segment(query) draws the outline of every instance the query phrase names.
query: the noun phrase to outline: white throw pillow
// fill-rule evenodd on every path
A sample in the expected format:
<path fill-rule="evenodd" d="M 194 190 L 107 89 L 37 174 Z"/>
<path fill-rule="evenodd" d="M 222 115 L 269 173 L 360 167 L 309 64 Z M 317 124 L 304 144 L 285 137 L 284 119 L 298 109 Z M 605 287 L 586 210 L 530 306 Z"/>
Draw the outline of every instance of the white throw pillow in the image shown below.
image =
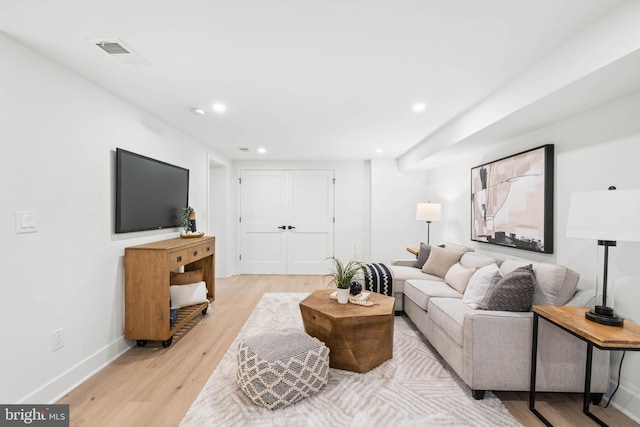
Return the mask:
<path fill-rule="evenodd" d="M 196 304 L 208 302 L 206 283 L 203 281 L 192 284 L 176 285 L 170 286 L 171 309 L 176 309 Z"/>
<path fill-rule="evenodd" d="M 493 263 L 478 269 L 470 278 L 463 296 L 463 303 L 474 309 L 478 309 L 486 294 L 489 289 L 492 279 L 497 274 L 503 275 L 496 263 Z"/>
<path fill-rule="evenodd" d="M 444 278 L 446 283 L 453 288 L 459 292 L 464 293 L 467 286 L 472 276 L 476 270 L 475 268 L 467 268 L 463 267 L 460 263 L 456 263 L 448 270 Z"/>

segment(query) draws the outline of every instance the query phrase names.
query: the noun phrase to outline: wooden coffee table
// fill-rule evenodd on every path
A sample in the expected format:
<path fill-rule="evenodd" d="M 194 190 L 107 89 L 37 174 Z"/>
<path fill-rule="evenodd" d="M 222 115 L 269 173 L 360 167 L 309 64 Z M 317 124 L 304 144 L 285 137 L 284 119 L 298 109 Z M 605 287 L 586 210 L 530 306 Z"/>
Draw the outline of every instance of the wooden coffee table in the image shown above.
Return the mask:
<path fill-rule="evenodd" d="M 368 307 L 351 304 L 340 304 L 335 300 L 328 297 L 335 289 L 316 290 L 299 304 L 306 333 L 317 338 L 325 343 L 330 348 L 330 367 L 362 373 L 367 372 L 393 357 L 394 306 L 395 298 L 371 292 L 369 300 L 377 304 L 372 307 Z"/>

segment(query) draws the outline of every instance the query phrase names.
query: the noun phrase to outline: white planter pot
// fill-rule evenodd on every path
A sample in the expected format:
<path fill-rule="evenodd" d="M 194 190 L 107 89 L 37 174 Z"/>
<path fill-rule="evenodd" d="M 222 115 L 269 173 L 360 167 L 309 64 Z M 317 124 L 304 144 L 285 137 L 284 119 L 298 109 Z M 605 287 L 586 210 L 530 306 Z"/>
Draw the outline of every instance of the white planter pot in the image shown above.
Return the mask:
<path fill-rule="evenodd" d="M 338 288 L 337 291 L 337 295 L 338 303 L 343 304 L 347 304 L 349 301 L 349 296 L 350 290 L 349 288 L 345 289 L 342 289 Z"/>

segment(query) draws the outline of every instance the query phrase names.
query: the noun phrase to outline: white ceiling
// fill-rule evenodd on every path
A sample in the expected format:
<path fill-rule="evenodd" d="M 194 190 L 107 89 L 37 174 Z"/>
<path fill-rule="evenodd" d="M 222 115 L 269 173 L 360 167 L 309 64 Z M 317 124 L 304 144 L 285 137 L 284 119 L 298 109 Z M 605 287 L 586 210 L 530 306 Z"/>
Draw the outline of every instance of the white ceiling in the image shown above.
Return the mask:
<path fill-rule="evenodd" d="M 232 159 L 267 159 L 292 160 L 397 158 L 450 121 L 491 94 L 618 6 L 622 0 L 201 0 L 111 0 L 0 0 L 0 31 L 17 40 Z M 94 45 L 95 40 L 119 40 L 146 60 L 149 65 L 129 66 L 120 63 Z M 213 113 L 210 106 L 219 101 L 228 107 L 224 114 Z M 196 106 L 207 110 L 207 116 L 195 116 L 190 110 Z M 421 101 L 427 108 L 421 113 L 412 112 L 412 106 Z M 258 147 L 266 148 L 266 154 L 257 154 Z M 248 153 L 239 151 L 240 146 L 251 149 Z"/>

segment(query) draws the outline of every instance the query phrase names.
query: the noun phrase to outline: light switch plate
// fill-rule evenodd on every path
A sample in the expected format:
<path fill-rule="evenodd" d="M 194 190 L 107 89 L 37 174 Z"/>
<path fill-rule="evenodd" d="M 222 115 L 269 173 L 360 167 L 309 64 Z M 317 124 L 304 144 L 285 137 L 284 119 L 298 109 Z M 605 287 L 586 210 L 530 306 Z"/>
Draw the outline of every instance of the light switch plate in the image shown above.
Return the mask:
<path fill-rule="evenodd" d="M 37 211 L 15 211 L 15 233 L 32 233 L 38 231 L 37 224 Z"/>

